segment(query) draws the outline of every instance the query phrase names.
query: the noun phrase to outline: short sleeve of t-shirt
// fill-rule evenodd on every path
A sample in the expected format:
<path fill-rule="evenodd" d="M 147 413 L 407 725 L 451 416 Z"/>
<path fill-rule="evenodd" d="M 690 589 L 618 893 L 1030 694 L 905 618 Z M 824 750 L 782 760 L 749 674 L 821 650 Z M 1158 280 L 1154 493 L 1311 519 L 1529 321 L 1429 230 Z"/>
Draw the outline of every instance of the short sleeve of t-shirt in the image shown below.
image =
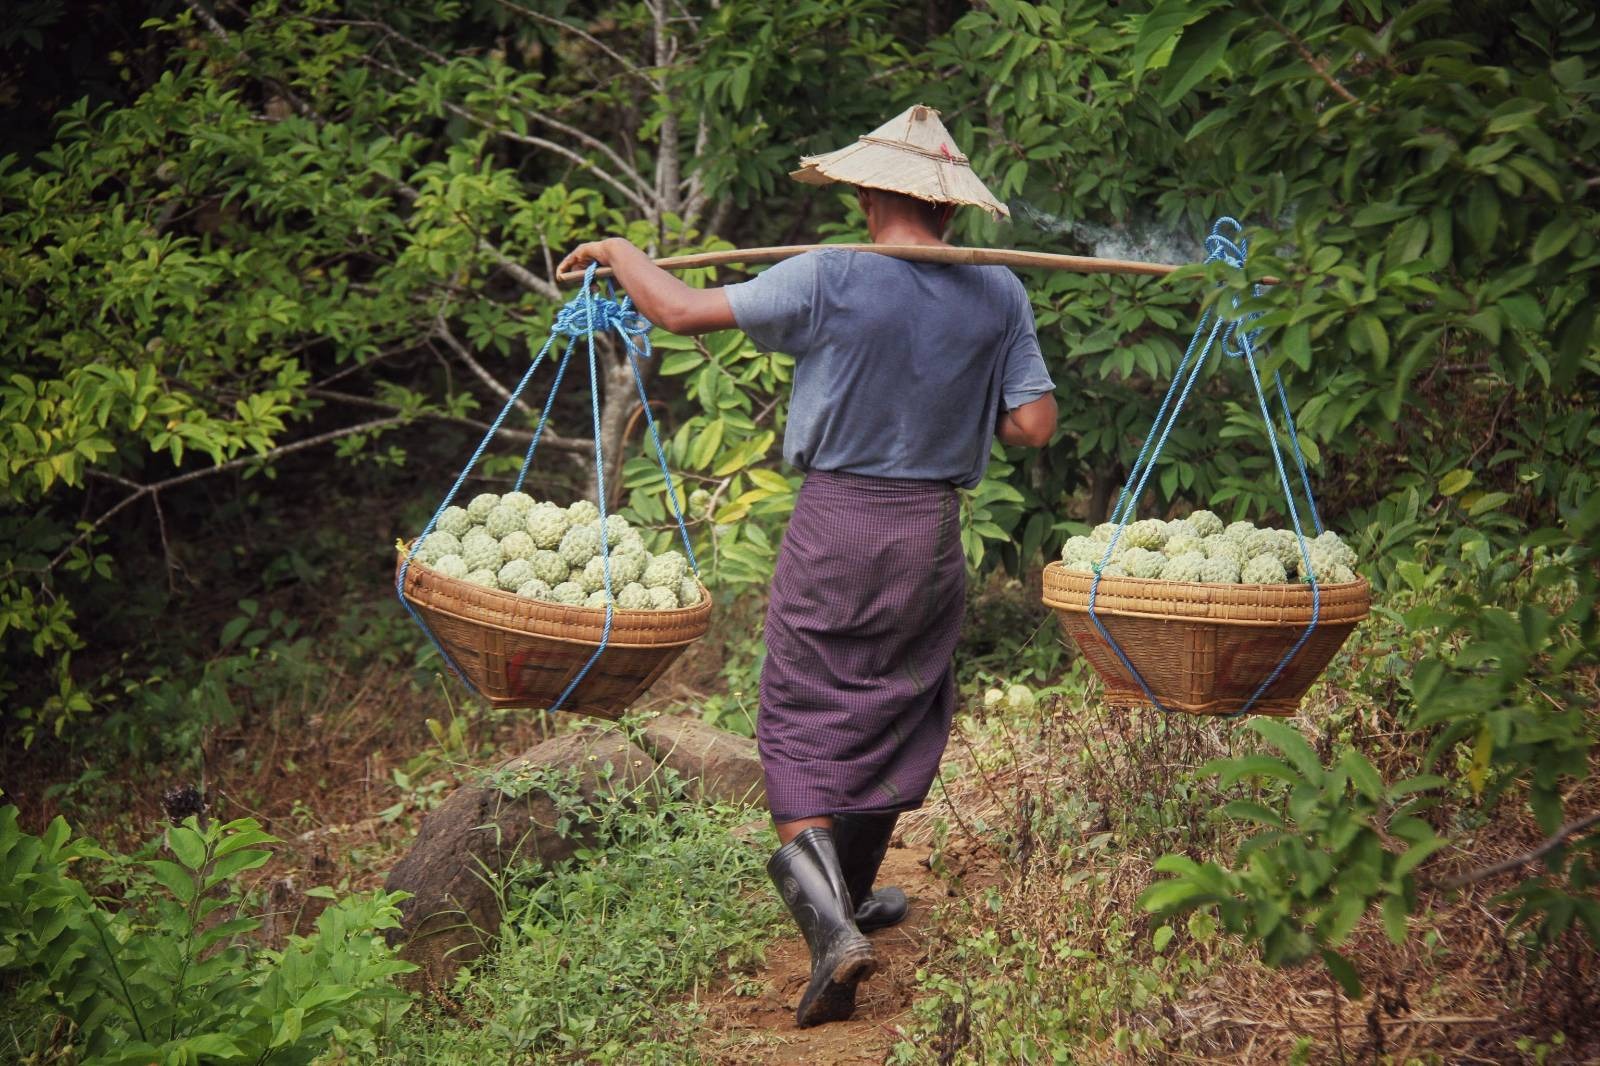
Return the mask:
<path fill-rule="evenodd" d="M 750 281 L 728 285 L 724 290 L 739 328 L 764 349 L 783 352 L 797 358 L 803 357 L 811 347 L 818 304 L 818 254 L 806 254 L 778 262 Z"/>
<path fill-rule="evenodd" d="M 1043 359 L 1036 331 L 1031 305 L 1022 284 L 1012 275 L 1014 303 L 1010 342 L 1004 357 L 1001 380 L 1001 397 L 1004 410 L 1012 410 L 1052 392 L 1054 385 Z"/>

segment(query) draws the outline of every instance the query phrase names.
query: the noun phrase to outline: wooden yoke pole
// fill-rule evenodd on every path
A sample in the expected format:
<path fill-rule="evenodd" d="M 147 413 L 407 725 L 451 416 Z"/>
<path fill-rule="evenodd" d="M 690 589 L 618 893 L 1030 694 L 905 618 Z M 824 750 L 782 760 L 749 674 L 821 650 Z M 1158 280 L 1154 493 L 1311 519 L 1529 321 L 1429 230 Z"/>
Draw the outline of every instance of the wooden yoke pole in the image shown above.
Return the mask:
<path fill-rule="evenodd" d="M 868 252 L 911 261 L 969 265 L 1001 265 L 1022 269 L 1037 269 L 1086 273 L 1119 273 L 1164 276 L 1177 269 L 1176 265 L 1005 249 L 893 244 L 825 244 L 736 249 L 670 257 L 654 260 L 657 265 L 667 270 L 684 270 L 731 264 L 772 263 L 816 250 L 842 250 Z M 582 270 L 559 275 L 557 281 L 566 285 L 582 281 Z M 596 270 L 596 278 L 612 275 L 608 267 Z"/>

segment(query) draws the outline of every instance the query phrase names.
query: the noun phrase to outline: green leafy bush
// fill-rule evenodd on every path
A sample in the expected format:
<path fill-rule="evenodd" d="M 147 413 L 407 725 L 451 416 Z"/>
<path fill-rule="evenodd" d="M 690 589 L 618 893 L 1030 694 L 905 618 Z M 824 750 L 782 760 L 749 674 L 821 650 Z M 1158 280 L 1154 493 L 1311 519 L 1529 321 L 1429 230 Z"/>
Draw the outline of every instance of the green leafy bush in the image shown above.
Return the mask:
<path fill-rule="evenodd" d="M 86 1066 L 244 1062 L 309 1063 L 334 1049 L 372 1052 L 389 1024 L 404 1010 L 406 997 L 391 985 L 391 978 L 412 968 L 392 958 L 380 932 L 397 924 L 397 895 L 380 893 L 334 902 L 318 917 L 314 934 L 290 937 L 283 949 L 266 949 L 247 938 L 262 925 L 249 911 L 238 876 L 267 863 L 273 841 L 252 819 L 202 825 L 191 818 L 165 832 L 160 857 L 127 859 L 109 854 L 83 838 L 73 839 L 66 822 L 58 817 L 39 838 L 19 829 L 16 807 L 0 807 L 0 974 L 17 983 L 16 997 L 46 1019 L 58 1017 L 69 1023 L 63 1038 Z M 100 898 L 71 873 L 104 862 L 116 876 L 113 898 Z M 37 1040 L 53 1040 L 53 1030 L 41 1025 Z"/>

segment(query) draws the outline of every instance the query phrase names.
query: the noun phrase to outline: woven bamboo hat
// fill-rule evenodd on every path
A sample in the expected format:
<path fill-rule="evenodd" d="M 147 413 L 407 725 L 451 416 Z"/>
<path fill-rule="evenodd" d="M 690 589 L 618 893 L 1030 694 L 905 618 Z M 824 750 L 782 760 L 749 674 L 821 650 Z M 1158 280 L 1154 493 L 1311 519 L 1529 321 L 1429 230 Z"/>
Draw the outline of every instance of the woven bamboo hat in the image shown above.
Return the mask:
<path fill-rule="evenodd" d="M 900 193 L 930 202 L 977 206 L 998 217 L 1010 215 L 1007 207 L 996 198 L 972 170 L 968 157 L 957 149 L 934 108 L 916 104 L 849 146 L 822 155 L 801 157 L 801 167 L 790 175 L 805 184 L 825 185 L 835 181 Z"/>

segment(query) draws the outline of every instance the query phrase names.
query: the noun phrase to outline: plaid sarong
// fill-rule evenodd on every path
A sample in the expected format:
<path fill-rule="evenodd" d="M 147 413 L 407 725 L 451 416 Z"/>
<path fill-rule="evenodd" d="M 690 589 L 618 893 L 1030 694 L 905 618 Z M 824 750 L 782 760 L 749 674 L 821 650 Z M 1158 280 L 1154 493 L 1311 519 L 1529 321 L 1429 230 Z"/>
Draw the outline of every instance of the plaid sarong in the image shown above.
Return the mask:
<path fill-rule="evenodd" d="M 965 566 L 959 537 L 959 499 L 951 484 L 812 471 L 805 480 L 778 559 L 765 626 L 767 657 L 762 671 L 757 736 L 770 808 L 777 822 L 847 812 L 883 812 L 916 809 L 926 797 L 948 739 L 956 695 L 952 659 L 964 612 Z"/>

